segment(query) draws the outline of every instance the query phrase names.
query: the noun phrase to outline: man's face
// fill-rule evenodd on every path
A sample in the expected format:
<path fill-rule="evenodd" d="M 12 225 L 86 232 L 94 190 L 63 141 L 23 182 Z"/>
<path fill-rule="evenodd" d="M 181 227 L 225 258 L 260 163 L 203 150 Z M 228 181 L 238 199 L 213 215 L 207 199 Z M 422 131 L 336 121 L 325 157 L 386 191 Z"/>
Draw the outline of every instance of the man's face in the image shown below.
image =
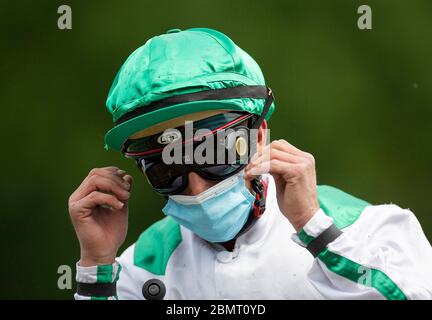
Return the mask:
<path fill-rule="evenodd" d="M 162 134 L 164 131 L 184 125 L 186 121 L 198 121 L 229 111 L 217 110 L 209 111 L 200 112 L 177 118 L 161 123 L 137 133 L 130 137 L 130 139 L 136 139 L 156 134 Z M 221 181 L 209 180 L 201 176 L 195 172 L 192 171 L 188 173 L 188 186 L 179 194 L 184 195 L 191 196 L 198 195 Z M 264 120 L 258 132 L 258 139 L 257 152 L 259 152 L 265 144 L 267 125 L 266 121 Z M 246 181 L 246 185 L 252 193 L 252 189 L 250 181 Z"/>
<path fill-rule="evenodd" d="M 182 195 L 198 195 L 219 182 L 220 181 L 214 181 L 208 180 L 202 177 L 196 173 L 191 171 L 188 175 L 188 180 L 189 182 L 187 188 L 180 193 Z"/>

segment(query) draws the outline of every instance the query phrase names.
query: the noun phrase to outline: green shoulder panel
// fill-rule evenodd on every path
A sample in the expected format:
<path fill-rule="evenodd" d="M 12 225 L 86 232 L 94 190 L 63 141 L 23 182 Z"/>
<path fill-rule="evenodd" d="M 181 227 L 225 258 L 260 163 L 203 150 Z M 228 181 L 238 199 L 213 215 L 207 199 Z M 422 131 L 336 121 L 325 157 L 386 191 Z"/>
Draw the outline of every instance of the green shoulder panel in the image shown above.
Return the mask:
<path fill-rule="evenodd" d="M 398 286 L 395 282 L 380 270 L 364 266 L 341 255 L 333 252 L 326 248 L 317 256 L 327 267 L 331 271 L 356 283 L 363 283 L 361 280 L 367 270 L 370 270 L 370 283 L 366 285 L 376 289 L 387 299 L 392 300 L 405 300 L 407 297 Z M 371 204 L 363 200 L 359 199 L 331 186 L 322 185 L 317 187 L 319 203 L 325 214 L 333 218 L 335 225 L 340 229 L 347 227 L 355 222 L 359 217 L 365 208 Z M 308 235 L 302 230 L 299 235 L 300 239 L 306 243 L 310 243 L 314 238 Z"/>
<path fill-rule="evenodd" d="M 332 217 L 337 228 L 341 229 L 349 226 L 355 222 L 358 218 L 366 206 L 370 206 L 370 203 L 355 197 L 334 187 L 325 185 L 319 185 L 317 188 L 319 205 L 326 215 Z"/>
<path fill-rule="evenodd" d="M 134 252 L 134 265 L 142 268 L 156 275 L 164 275 L 170 257 L 182 240 L 179 224 L 170 217 L 166 217 L 163 219 L 158 221 L 152 225 L 141 234 L 135 245 Z"/>

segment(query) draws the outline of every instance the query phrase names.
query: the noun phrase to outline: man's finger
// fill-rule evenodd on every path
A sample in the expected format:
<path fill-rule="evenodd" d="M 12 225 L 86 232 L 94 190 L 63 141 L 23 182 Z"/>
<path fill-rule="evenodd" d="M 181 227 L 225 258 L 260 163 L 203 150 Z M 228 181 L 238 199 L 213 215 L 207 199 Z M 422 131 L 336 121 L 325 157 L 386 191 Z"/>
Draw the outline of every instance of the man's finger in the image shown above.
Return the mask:
<path fill-rule="evenodd" d="M 277 160 L 285 161 L 291 163 L 298 163 L 303 161 L 303 158 L 295 154 L 281 150 L 280 149 L 272 148 L 269 153 L 268 155 L 262 155 L 262 156 L 255 159 L 255 161 L 252 161 L 251 164 L 254 165 L 267 161 L 274 159 L 279 159 Z"/>
<path fill-rule="evenodd" d="M 91 169 L 87 176 L 85 177 L 78 188 L 82 187 L 83 185 L 87 183 L 87 182 L 92 176 L 96 175 L 108 177 L 112 176 L 117 170 L 120 170 L 117 167 L 113 166 L 108 166 L 110 167 L 99 168 L 95 168 Z"/>
<path fill-rule="evenodd" d="M 77 212 L 80 212 L 93 209 L 97 206 L 102 206 L 102 205 L 111 207 L 117 210 L 122 209 L 125 204 L 118 199 L 118 198 L 113 195 L 97 191 L 90 192 L 90 194 L 78 201 L 77 201 L 75 205 Z"/>
<path fill-rule="evenodd" d="M 272 175 L 282 175 L 286 177 L 293 176 L 297 175 L 301 168 L 301 164 L 297 163 L 290 163 L 286 162 L 276 159 L 271 159 L 273 160 L 263 162 L 253 167 L 249 170 L 245 171 L 244 179 L 251 180 L 256 176 L 268 173 Z"/>
<path fill-rule="evenodd" d="M 126 174 L 123 178 L 124 181 L 129 184 L 130 188 L 132 186 L 133 178 L 131 175 Z"/>
<path fill-rule="evenodd" d="M 273 159 L 277 159 L 284 162 L 293 163 L 299 163 L 303 161 L 303 158 L 291 153 L 272 148 L 270 152 L 269 156 L 263 155 L 254 159 L 246 166 L 245 170 L 247 171 L 256 166 L 262 163 L 267 162 Z"/>
<path fill-rule="evenodd" d="M 291 144 L 287 141 L 283 139 L 279 139 L 272 142 L 272 143 L 276 149 L 282 150 L 286 150 L 295 154 L 299 156 L 301 156 L 305 153 L 304 152 L 293 145 Z"/>
<path fill-rule="evenodd" d="M 94 175 L 87 180 L 87 183 L 77 190 L 76 195 L 76 199 L 80 199 L 83 198 L 89 194 L 94 191 L 100 191 L 108 193 L 112 193 L 116 195 L 120 200 L 127 200 L 130 194 L 128 190 L 127 183 L 124 181 L 120 183 L 116 180 L 112 178 L 108 178 L 100 176 Z"/>

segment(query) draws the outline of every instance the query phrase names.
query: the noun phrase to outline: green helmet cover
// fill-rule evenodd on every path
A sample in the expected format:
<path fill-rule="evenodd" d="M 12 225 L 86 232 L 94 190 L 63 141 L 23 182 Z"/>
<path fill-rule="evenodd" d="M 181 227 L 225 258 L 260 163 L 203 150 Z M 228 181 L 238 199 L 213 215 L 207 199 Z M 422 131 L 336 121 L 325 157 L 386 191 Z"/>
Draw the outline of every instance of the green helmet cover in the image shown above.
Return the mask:
<path fill-rule="evenodd" d="M 153 37 L 131 54 L 120 68 L 109 91 L 105 106 L 111 114 L 114 122 L 126 114 L 138 108 L 145 108 L 153 102 L 177 95 L 209 90 L 242 86 L 266 85 L 261 69 L 251 56 L 235 44 L 232 40 L 222 33 L 213 29 L 205 28 L 193 28 L 182 31 L 178 29 L 169 30 L 166 34 Z M 260 115 L 265 103 L 265 99 L 243 98 L 232 98 L 234 99 L 195 101 L 177 104 L 142 114 L 119 124 L 107 132 L 105 136 L 105 148 L 120 151 L 123 144 L 131 135 L 161 122 L 196 112 L 218 109 L 244 111 L 255 114 Z M 265 118 L 269 119 L 275 108 L 274 101 Z"/>

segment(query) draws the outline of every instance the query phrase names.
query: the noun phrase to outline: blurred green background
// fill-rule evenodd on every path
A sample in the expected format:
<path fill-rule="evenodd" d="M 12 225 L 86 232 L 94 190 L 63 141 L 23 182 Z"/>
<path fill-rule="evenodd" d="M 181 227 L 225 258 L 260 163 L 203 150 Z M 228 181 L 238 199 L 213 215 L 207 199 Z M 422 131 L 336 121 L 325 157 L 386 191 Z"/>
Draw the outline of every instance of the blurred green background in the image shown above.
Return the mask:
<path fill-rule="evenodd" d="M 134 175 L 135 183 L 131 199 L 130 228 L 124 248 L 132 243 L 149 224 L 162 217 L 161 209 L 165 200 L 153 193 L 132 162 L 103 149 L 103 136 L 112 124 L 104 105 L 107 92 L 118 69 L 129 54 L 149 38 L 173 28 L 210 27 L 224 32 L 257 60 L 276 96 L 276 112 L 270 122 L 272 139 L 285 138 L 297 147 L 316 155 L 318 184 L 330 184 L 375 204 L 395 203 L 414 212 L 420 221 L 428 238 L 432 239 L 431 196 L 432 130 L 431 126 L 432 106 L 432 2 L 428 0 L 408 1 L 350 1 L 344 0 L 322 1 L 255 1 L 251 0 L 187 1 L 3 1 L 0 10 L 1 56 L 0 65 L 2 112 L 1 132 L 3 137 L 1 235 L 0 298 L 72 298 L 74 290 L 57 289 L 58 265 L 74 265 L 79 257 L 79 249 L 67 210 L 67 199 L 91 168 L 112 165 L 121 167 Z M 373 11 L 373 29 L 362 31 L 357 28 L 357 8 L 362 4 L 369 4 Z M 72 7 L 73 30 L 57 29 L 57 9 L 63 3 Z"/>

